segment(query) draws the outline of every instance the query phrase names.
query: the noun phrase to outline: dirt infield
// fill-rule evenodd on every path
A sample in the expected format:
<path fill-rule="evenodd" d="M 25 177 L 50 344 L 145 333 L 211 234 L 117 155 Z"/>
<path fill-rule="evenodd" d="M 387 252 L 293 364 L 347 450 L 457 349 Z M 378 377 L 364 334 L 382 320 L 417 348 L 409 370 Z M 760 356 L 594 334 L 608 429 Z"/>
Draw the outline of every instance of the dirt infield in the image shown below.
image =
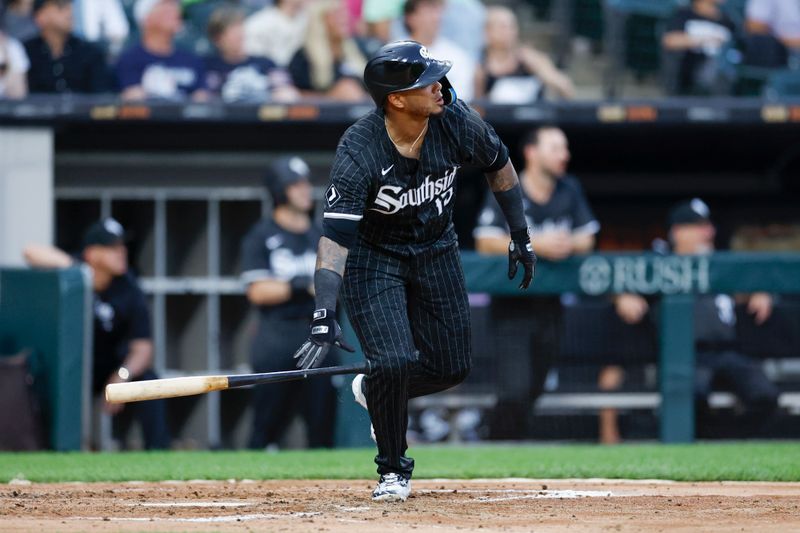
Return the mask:
<path fill-rule="evenodd" d="M 361 532 L 381 530 L 490 531 L 677 531 L 800 531 L 800 483 L 681 483 L 650 481 L 584 480 L 414 480 L 412 498 L 401 504 L 374 503 L 368 498 L 374 482 L 365 481 L 276 481 L 124 483 L 116 484 L 11 484 L 0 487 L 0 530 L 5 532 L 144 531 L 300 531 Z"/>

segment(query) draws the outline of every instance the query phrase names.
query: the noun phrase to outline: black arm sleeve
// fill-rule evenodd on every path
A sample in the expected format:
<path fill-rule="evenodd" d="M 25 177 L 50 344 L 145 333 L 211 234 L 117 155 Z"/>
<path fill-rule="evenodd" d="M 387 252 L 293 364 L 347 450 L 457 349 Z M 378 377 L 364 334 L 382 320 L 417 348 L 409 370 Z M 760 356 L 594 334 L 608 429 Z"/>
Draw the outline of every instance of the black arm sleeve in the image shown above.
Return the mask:
<path fill-rule="evenodd" d="M 526 218 L 525 218 L 520 185 L 518 183 L 511 188 L 505 191 L 498 191 L 494 193 L 496 199 L 508 223 L 511 233 L 528 228 Z"/>
<path fill-rule="evenodd" d="M 316 294 L 315 300 L 316 309 L 323 309 L 335 311 L 338 297 L 339 289 L 343 278 L 337 273 L 328 269 L 322 268 L 315 271 L 314 282 Z"/>

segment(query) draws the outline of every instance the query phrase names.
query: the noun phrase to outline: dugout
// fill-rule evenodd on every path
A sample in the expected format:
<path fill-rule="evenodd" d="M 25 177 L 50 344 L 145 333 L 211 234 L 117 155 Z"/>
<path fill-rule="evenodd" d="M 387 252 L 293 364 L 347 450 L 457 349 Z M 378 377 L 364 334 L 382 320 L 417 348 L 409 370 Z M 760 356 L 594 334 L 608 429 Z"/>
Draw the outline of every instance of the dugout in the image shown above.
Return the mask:
<path fill-rule="evenodd" d="M 252 317 L 236 277 L 239 240 L 251 224 L 271 208 L 261 184 L 262 172 L 276 155 L 296 151 L 311 163 L 316 186 L 324 183 L 336 143 L 345 128 L 373 106 L 323 105 L 121 104 L 115 99 L 84 99 L 76 95 L 68 99 L 35 97 L 25 102 L 0 102 L 0 131 L 40 132 L 52 140 L 41 144 L 37 151 L 54 176 L 49 180 L 52 198 L 44 197 L 38 212 L 21 213 L 40 226 L 44 220 L 55 244 L 74 250 L 85 227 L 100 216 L 115 215 L 132 232 L 131 259 L 147 293 L 154 323 L 157 370 L 164 376 L 247 370 L 247 337 Z M 795 133 L 800 116 L 800 101 L 684 100 L 542 104 L 523 106 L 477 106 L 513 151 L 516 164 L 520 164 L 517 146 L 521 136 L 536 124 L 555 123 L 566 129 L 573 157 L 569 170 L 581 179 L 602 227 L 598 247 L 604 251 L 647 248 L 653 237 L 664 236 L 662 221 L 669 206 L 679 199 L 699 195 L 708 201 L 720 226 L 720 243 L 743 228 L 799 224 L 796 208 L 800 187 L 800 141 Z M 249 418 L 246 390 L 173 401 L 170 410 L 179 441 L 189 447 L 238 447 L 244 440 Z M 471 229 L 486 190 L 482 177 L 464 175 L 459 183 L 457 221 L 464 248 L 471 247 Z M 353 420 L 363 425 L 364 416 L 352 411 Z M 15 227 L 25 229 L 24 220 L 14 219 Z"/>

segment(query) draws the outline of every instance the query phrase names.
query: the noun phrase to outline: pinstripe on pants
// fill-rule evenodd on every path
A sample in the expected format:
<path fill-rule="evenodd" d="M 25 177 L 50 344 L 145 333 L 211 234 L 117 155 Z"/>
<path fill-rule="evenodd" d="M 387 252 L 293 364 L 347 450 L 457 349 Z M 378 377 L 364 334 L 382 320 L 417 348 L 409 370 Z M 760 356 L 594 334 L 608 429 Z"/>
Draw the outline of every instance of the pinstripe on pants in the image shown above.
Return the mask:
<path fill-rule="evenodd" d="M 430 394 L 452 387 L 465 379 L 470 370 L 470 317 L 464 278 L 457 245 L 433 246 L 418 255 L 403 258 L 376 250 L 362 242 L 350 250 L 344 280 L 342 293 L 350 319 L 369 363 L 369 373 L 365 381 L 367 402 L 378 445 L 378 454 L 375 459 L 380 474 L 395 472 L 410 477 L 414 466 L 413 459 L 406 457 L 407 405 L 409 398 Z"/>

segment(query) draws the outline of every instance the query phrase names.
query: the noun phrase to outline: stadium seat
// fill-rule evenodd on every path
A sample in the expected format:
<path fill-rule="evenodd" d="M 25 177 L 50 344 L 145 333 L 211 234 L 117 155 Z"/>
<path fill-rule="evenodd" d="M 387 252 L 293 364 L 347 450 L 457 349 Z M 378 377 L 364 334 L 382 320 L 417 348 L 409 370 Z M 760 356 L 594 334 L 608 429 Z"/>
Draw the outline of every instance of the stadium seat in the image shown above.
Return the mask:
<path fill-rule="evenodd" d="M 743 32 L 746 17 L 745 14 L 746 5 L 748 0 L 726 0 L 721 7 L 724 14 L 728 16 L 734 24 L 739 32 Z"/>
<path fill-rule="evenodd" d="M 621 78 L 625 68 L 630 68 L 640 76 L 660 70 L 661 49 L 660 38 L 666 22 L 678 8 L 686 4 L 686 0 L 664 0 L 656 2 L 649 0 L 604 0 L 605 27 L 604 38 L 606 51 L 609 55 L 609 63 L 604 84 L 604 92 L 608 98 L 618 97 L 621 89 Z"/>
<path fill-rule="evenodd" d="M 800 96 L 800 71 L 794 70 L 779 70 L 769 74 L 764 87 L 764 96 L 768 99 L 773 100 L 785 97 L 795 97 Z"/>

